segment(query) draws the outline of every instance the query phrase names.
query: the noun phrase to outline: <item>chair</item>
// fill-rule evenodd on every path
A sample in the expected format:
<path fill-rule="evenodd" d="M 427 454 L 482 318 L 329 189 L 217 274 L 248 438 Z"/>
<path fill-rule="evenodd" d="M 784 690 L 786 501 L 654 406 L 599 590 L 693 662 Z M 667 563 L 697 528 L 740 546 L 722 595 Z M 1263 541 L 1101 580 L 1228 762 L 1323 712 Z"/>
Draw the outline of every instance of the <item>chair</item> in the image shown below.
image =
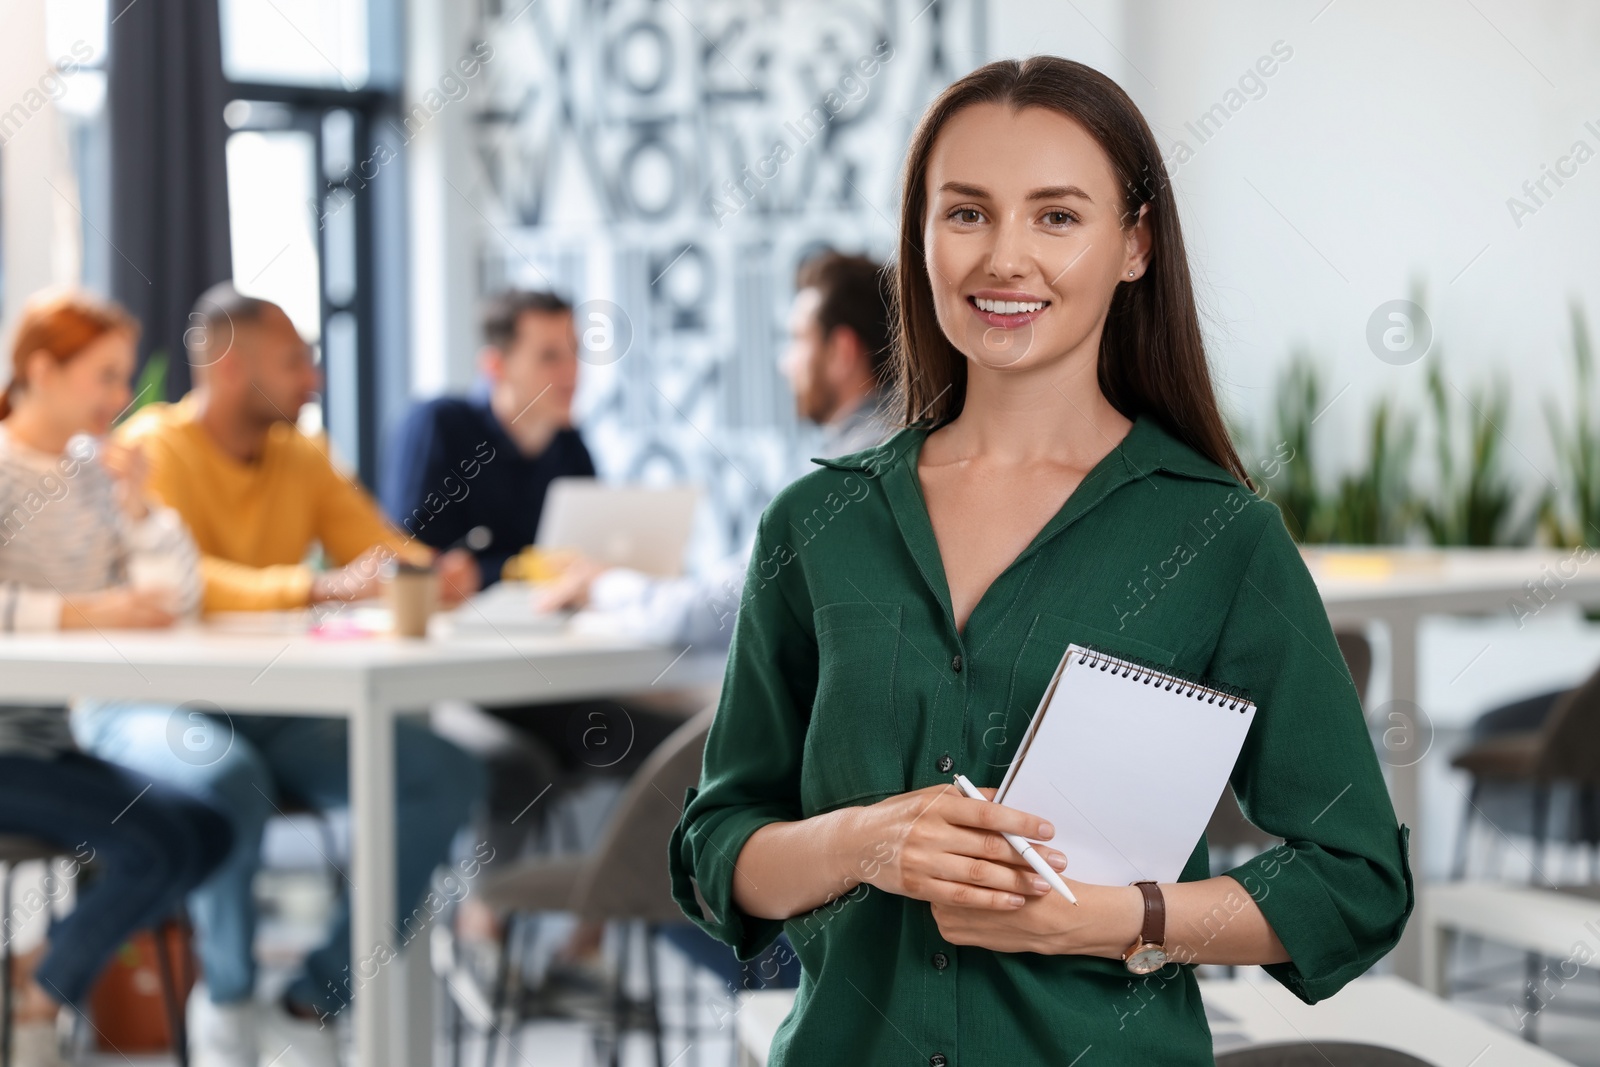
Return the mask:
<path fill-rule="evenodd" d="M 1357 632 L 1345 631 L 1335 633 L 1336 642 L 1351 674 L 1359 701 L 1365 706 L 1367 692 L 1371 677 L 1373 656 L 1371 644 L 1363 634 Z"/>
<path fill-rule="evenodd" d="M 1338 1041 L 1308 1041 L 1249 1046 L 1216 1055 L 1216 1067 L 1430 1067 L 1429 1062 L 1407 1053 L 1387 1047 Z"/>
<path fill-rule="evenodd" d="M 1228 866 L 1239 851 L 1247 849 L 1253 853 L 1276 844 L 1279 839 L 1257 828 L 1244 817 L 1230 788 L 1224 790 L 1208 824 L 1205 835 L 1209 852 Z M 1362 634 L 1351 632 L 1336 632 L 1335 637 L 1342 655 L 1351 673 L 1359 701 L 1364 705 L 1371 674 L 1372 652 L 1370 643 Z"/>
<path fill-rule="evenodd" d="M 178 1067 L 189 1067 L 185 1022 L 172 960 L 168 956 L 166 946 L 168 929 L 176 920 L 167 920 L 161 924 L 156 937 L 156 953 L 161 980 L 163 1001 Z M 24 835 L 0 834 L 0 916 L 9 917 L 11 912 L 11 881 L 16 864 L 33 861 L 47 862 L 65 854 L 60 846 Z M 0 947 L 0 1067 L 11 1067 L 13 1036 L 13 984 L 11 938 L 7 932 Z"/>
<path fill-rule="evenodd" d="M 558 846 L 574 847 L 579 833 L 563 801 L 587 781 L 584 775 L 564 771 L 556 753 L 544 739 L 505 720 L 465 702 L 446 701 L 431 708 L 428 722 L 433 731 L 481 760 L 489 770 L 489 792 L 484 832 L 496 855 L 519 856 L 529 844 L 535 852 Z M 539 808 L 528 818 L 529 806 L 537 800 Z"/>
<path fill-rule="evenodd" d="M 1519 812 L 1526 803 L 1527 833 L 1532 839 L 1529 884 L 1540 885 L 1550 881 L 1543 873 L 1545 847 L 1552 834 L 1551 802 L 1558 786 L 1575 790 L 1563 838 L 1591 846 L 1591 880 L 1600 859 L 1600 745 L 1600 671 L 1575 689 L 1545 694 L 1492 711 L 1479 719 L 1476 741 L 1452 760 L 1452 766 L 1472 776 L 1452 874 L 1459 880 L 1465 877 L 1473 822 L 1482 816 L 1504 834 L 1505 827 L 1484 815 L 1482 805 L 1492 792 Z M 1525 957 L 1525 998 L 1531 1009 L 1537 1008 L 1537 976 L 1545 964 L 1541 953 L 1528 952 Z M 1536 1015 L 1531 1015 L 1524 1036 L 1536 1041 Z"/>
<path fill-rule="evenodd" d="M 672 896 L 665 855 L 685 790 L 698 782 L 704 745 L 715 709 L 708 707 L 677 729 L 646 758 L 620 796 L 598 843 L 590 852 L 575 856 L 533 857 L 484 882 L 481 899 L 507 916 L 485 1064 L 493 1066 L 499 1024 L 510 998 L 517 916 L 542 911 L 569 911 L 588 921 L 622 923 L 616 972 L 609 1010 L 610 1063 L 619 1063 L 622 1032 L 641 1027 L 652 1034 L 658 1067 L 665 1067 L 656 936 L 663 925 L 684 923 L 684 916 Z M 644 926 L 644 948 L 649 987 L 649 1003 L 630 1002 L 624 987 L 634 928 Z"/>
<path fill-rule="evenodd" d="M 1502 831 L 1534 838 L 1533 877 L 1537 878 L 1544 845 L 1554 837 L 1591 846 L 1590 881 L 1600 879 L 1600 790 L 1582 768 L 1572 774 L 1571 758 L 1575 757 L 1591 772 L 1595 763 L 1582 761 L 1582 752 L 1568 752 L 1560 762 L 1542 762 L 1539 754 L 1567 744 L 1593 744 L 1593 733 L 1600 733 L 1600 713 L 1593 706 L 1600 697 L 1593 689 L 1600 677 L 1599 672 L 1581 687 L 1542 693 L 1486 712 L 1474 723 L 1471 745 L 1452 760 L 1452 765 L 1472 775 L 1464 817 L 1457 838 L 1451 877 L 1459 881 L 1467 876 L 1471 834 L 1475 822 L 1481 818 Z M 1576 720 L 1559 723 L 1557 716 L 1576 715 Z M 1574 700 L 1581 705 L 1575 710 L 1568 710 Z"/>

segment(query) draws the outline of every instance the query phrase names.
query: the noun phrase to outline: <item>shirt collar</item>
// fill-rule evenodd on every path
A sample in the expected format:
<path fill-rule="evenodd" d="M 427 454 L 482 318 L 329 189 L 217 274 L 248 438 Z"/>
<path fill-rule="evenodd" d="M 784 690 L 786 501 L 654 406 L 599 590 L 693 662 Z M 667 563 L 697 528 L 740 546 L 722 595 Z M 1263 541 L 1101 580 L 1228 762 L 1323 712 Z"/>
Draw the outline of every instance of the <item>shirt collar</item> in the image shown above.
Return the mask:
<path fill-rule="evenodd" d="M 1241 484 L 1225 471 L 1167 433 L 1151 415 L 1139 415 L 1123 440 L 1086 475 L 1067 501 L 1009 566 L 1007 572 L 1030 558 L 1037 551 L 1122 486 L 1161 471 L 1181 477 L 1211 480 L 1234 486 Z M 932 426 L 919 422 L 900 430 L 881 445 L 834 459 L 815 459 L 824 467 L 857 472 L 879 480 L 896 523 L 930 591 L 943 607 L 948 625 L 955 630 L 948 589 L 938 545 L 925 506 L 915 466 L 924 438 Z"/>

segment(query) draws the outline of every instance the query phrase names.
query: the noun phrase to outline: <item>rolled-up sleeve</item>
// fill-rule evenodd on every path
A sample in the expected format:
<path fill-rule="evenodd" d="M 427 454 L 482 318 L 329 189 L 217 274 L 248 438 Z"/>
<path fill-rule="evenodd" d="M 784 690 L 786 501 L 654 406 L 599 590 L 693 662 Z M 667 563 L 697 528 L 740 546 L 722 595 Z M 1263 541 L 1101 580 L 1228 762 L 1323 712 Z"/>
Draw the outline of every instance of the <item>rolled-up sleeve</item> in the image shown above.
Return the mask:
<path fill-rule="evenodd" d="M 673 895 L 685 914 L 710 935 L 732 947 L 740 960 L 751 960 L 775 940 L 784 927 L 781 921 L 755 918 L 740 910 L 733 901 L 736 859 L 749 837 L 764 824 L 801 819 L 800 778 L 804 737 L 815 692 L 817 656 L 809 609 L 793 601 L 807 602 L 799 563 L 787 546 L 769 541 L 765 517 L 753 548 L 734 630 L 719 704 L 706 743 L 699 786 L 687 789 L 684 810 L 669 843 L 669 865 Z"/>
<path fill-rule="evenodd" d="M 1262 503 L 1265 521 L 1224 623 L 1207 676 L 1246 689 L 1259 709 L 1231 779 L 1243 813 L 1257 826 L 1285 842 L 1228 872 L 1253 898 L 1290 955 L 1291 960 L 1265 969 L 1308 1004 L 1332 995 L 1394 947 L 1415 904 L 1406 827 L 1398 826 L 1356 691 L 1313 580 L 1274 505 Z"/>

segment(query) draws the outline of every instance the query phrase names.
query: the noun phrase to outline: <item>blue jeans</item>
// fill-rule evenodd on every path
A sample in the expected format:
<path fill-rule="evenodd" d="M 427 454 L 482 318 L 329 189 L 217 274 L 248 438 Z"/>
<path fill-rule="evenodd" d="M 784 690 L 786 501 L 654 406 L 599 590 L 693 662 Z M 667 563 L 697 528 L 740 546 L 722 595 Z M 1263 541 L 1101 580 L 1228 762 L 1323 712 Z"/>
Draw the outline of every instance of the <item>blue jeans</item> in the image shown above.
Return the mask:
<path fill-rule="evenodd" d="M 256 974 L 253 947 L 256 919 L 252 890 L 265 824 L 287 801 L 322 811 L 348 803 L 348 732 L 344 721 L 325 718 L 205 714 L 187 708 L 113 703 L 82 709 L 74 722 L 81 745 L 97 754 L 183 788 L 216 796 L 233 826 L 234 845 L 223 865 L 189 897 L 199 953 L 212 1001 L 233 1003 L 253 996 Z M 421 725 L 401 720 L 396 726 L 397 894 L 402 915 L 421 899 L 434 867 L 447 859 L 451 841 L 486 791 L 486 775 L 479 761 Z M 331 1014 L 343 1008 L 352 990 L 348 891 L 341 893 L 326 941 L 310 953 L 287 989 L 294 1002 Z"/>
<path fill-rule="evenodd" d="M 37 838 L 58 846 L 78 863 L 93 862 L 92 877 L 83 878 L 74 910 L 51 926 L 49 951 L 35 973 L 36 982 L 53 998 L 77 1007 L 106 962 L 131 933 L 154 925 L 174 913 L 184 898 L 228 853 L 232 838 L 228 821 L 211 805 L 150 778 L 73 751 L 52 759 L 0 755 L 0 831 Z M 0 936 L 10 938 L 29 915 L 45 911 L 50 902 L 43 897 L 14 899 Z"/>

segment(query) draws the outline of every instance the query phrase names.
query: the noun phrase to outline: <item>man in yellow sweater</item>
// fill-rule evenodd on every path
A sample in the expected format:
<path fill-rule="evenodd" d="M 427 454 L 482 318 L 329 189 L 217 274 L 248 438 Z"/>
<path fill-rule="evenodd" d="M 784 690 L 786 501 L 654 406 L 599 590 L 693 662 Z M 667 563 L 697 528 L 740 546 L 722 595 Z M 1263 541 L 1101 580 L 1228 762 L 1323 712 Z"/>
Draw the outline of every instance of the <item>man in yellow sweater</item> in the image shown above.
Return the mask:
<path fill-rule="evenodd" d="M 296 416 L 318 386 L 318 370 L 286 314 L 272 303 L 241 296 L 226 283 L 202 295 L 187 340 L 197 388 L 176 404 L 154 404 L 140 411 L 121 431 L 122 442 L 139 447 L 149 465 L 149 489 L 186 520 L 202 553 L 207 611 L 291 609 L 329 600 L 356 600 L 378 593 L 380 565 L 388 557 L 426 564 L 435 554 L 388 525 L 372 498 L 332 465 L 324 447 L 295 428 Z M 196 1067 L 255 1067 L 294 1048 L 292 1061 L 314 1067 L 338 1063 L 333 1028 L 323 1024 L 349 1000 L 352 988 L 348 904 L 342 899 L 326 941 L 309 955 L 281 998 L 270 1006 L 255 1003 L 253 875 L 259 866 L 262 831 L 284 797 L 324 810 L 348 803 L 347 732 L 342 720 L 283 716 L 213 715 L 142 704 L 106 704 L 86 709 L 78 723 L 82 746 L 100 756 L 208 797 L 219 804 L 233 823 L 235 847 L 223 864 L 189 899 L 207 988 L 191 996 L 189 1036 Z M 398 893 L 403 914 L 421 898 L 434 867 L 446 860 L 453 837 L 485 792 L 482 764 L 419 724 L 397 725 Z M 470 552 L 460 550 L 434 559 L 443 602 L 456 602 L 477 588 L 478 568 Z M 175 713 L 185 716 L 186 739 L 203 732 L 213 743 L 203 751 L 176 751 L 167 728 Z M 317 572 L 304 562 L 315 544 L 340 569 Z"/>
<path fill-rule="evenodd" d="M 139 448 L 149 465 L 149 489 L 183 516 L 203 555 L 206 611 L 285 610 L 334 599 L 357 600 L 378 593 L 378 565 L 387 555 L 426 565 L 435 551 L 405 535 L 388 522 L 372 498 L 331 462 L 323 443 L 300 432 L 294 420 L 319 387 L 319 372 L 288 316 L 274 304 L 238 296 L 230 288 L 203 296 L 189 338 L 196 389 L 176 404 L 153 403 L 140 410 L 119 432 L 119 441 Z M 470 551 L 460 548 L 441 554 L 436 563 L 441 603 L 454 604 L 477 590 L 480 574 Z M 314 543 L 342 570 L 315 573 L 304 561 Z"/>

